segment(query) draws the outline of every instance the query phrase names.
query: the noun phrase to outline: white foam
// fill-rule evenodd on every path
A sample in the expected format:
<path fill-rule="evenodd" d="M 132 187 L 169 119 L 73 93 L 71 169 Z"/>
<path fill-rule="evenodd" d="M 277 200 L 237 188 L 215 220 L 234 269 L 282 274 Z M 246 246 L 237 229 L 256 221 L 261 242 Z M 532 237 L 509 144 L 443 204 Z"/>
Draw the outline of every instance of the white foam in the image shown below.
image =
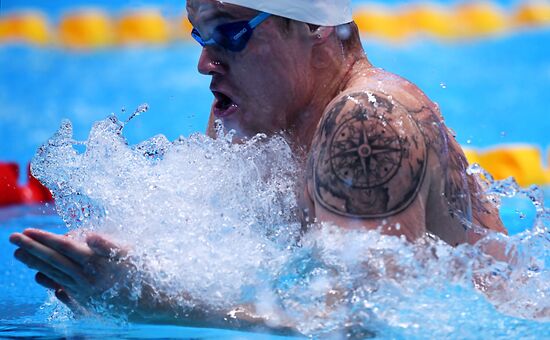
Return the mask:
<path fill-rule="evenodd" d="M 130 147 L 121 134 L 124 124 L 114 117 L 95 123 L 87 141 L 74 146 L 70 122 L 64 122 L 56 135 L 40 148 L 32 164 L 32 173 L 53 191 L 59 212 L 70 229 L 94 229 L 132 246 L 132 259 L 139 270 L 145 270 L 159 292 L 170 297 L 183 308 L 192 308 L 197 302 L 214 309 L 230 309 L 242 303 L 255 303 L 258 313 L 273 318 L 274 311 L 281 311 L 304 333 L 314 335 L 344 330 L 357 338 L 373 332 L 387 337 L 418 336 L 446 337 L 460 332 L 465 337 L 525 334 L 525 327 L 536 335 L 549 324 L 531 322 L 529 319 L 550 321 L 549 239 L 546 221 L 539 219 L 536 229 L 513 237 L 494 236 L 494 241 L 508 246 L 515 260 L 509 264 L 497 261 L 481 251 L 487 243 L 474 246 L 464 245 L 455 248 L 427 237 L 412 245 L 402 238 L 381 235 L 378 231 L 347 231 L 328 224 L 310 225 L 310 231 L 300 238 L 295 187 L 300 171 L 284 138 L 259 136 L 240 144 L 231 144 L 232 136 L 221 133 L 217 140 L 198 134 L 171 142 L 161 135 Z M 482 283 L 489 293 L 484 294 L 474 287 Z M 139 296 L 139 282 L 133 282 L 131 287 Z M 84 153 L 75 150 L 84 147 Z"/>

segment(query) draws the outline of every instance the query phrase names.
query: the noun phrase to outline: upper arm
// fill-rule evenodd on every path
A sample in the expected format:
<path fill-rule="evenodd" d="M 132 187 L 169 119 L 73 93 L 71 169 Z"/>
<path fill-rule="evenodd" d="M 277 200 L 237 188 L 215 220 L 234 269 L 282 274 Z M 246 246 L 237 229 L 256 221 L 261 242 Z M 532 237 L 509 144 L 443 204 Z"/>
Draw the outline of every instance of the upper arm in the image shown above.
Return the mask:
<path fill-rule="evenodd" d="M 424 186 L 428 162 L 428 153 L 425 139 L 421 129 L 410 112 L 405 107 L 386 95 L 372 92 L 356 92 L 341 96 L 329 106 L 318 128 L 313 147 L 313 179 L 311 188 L 317 219 L 356 225 L 357 223 L 370 227 L 378 226 L 384 220 L 404 224 L 410 221 L 424 226 L 425 218 L 424 205 L 417 199 Z"/>

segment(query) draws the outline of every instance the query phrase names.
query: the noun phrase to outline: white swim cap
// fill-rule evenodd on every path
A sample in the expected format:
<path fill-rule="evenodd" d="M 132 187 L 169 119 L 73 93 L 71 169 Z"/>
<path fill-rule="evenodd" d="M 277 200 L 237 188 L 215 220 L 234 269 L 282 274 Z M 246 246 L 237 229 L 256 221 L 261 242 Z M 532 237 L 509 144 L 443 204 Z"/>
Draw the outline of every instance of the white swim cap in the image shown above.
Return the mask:
<path fill-rule="evenodd" d="M 325 26 L 335 26 L 351 22 L 352 20 L 351 0 L 221 0 L 222 2 L 233 4 L 295 20 L 316 25 Z"/>

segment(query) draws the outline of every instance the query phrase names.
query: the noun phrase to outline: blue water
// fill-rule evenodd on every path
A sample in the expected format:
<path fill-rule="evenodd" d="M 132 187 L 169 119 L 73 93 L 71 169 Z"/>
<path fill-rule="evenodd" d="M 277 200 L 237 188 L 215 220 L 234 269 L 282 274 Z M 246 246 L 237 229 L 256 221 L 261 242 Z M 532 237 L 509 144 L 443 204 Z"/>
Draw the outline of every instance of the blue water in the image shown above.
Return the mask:
<path fill-rule="evenodd" d="M 97 320 L 82 322 L 59 321 L 49 322 L 50 313 L 41 309 L 48 298 L 47 291 L 34 283 L 35 272 L 25 267 L 14 259 L 12 254 L 15 249 L 8 241 L 9 235 L 14 232 L 19 232 L 28 227 L 39 228 L 61 234 L 66 233 L 67 229 L 61 220 L 54 212 L 52 207 L 38 205 L 6 208 L 0 208 L 0 338 L 49 338 L 104 339 L 120 338 L 129 339 L 165 338 L 206 339 L 258 339 L 275 340 L 283 337 L 271 335 L 215 329 L 203 329 L 172 326 L 141 325 L 135 324 L 118 325 Z"/>
<path fill-rule="evenodd" d="M 50 321 L 51 310 L 43 310 L 44 303 L 49 299 L 46 290 L 34 283 L 35 272 L 25 267 L 11 256 L 16 247 L 8 243 L 8 236 L 14 232 L 19 232 L 28 227 L 42 229 L 61 234 L 68 231 L 51 206 L 36 205 L 34 206 L 19 206 L 0 209 L 0 270 L 0 338 L 9 337 L 23 338 L 27 337 L 42 338 L 81 338 L 85 339 L 106 338 L 122 338 L 141 339 L 148 338 L 239 339 L 277 339 L 281 337 L 271 335 L 247 333 L 215 329 L 201 329 L 182 327 L 132 324 L 118 325 L 104 321 L 87 321 L 83 322 L 58 320 Z M 534 215 L 532 207 L 526 200 L 515 199 L 505 202 L 501 214 L 512 235 L 520 232 L 531 226 Z M 550 322 L 546 328 L 541 323 L 537 327 L 541 339 L 550 337 Z M 529 324 L 520 319 L 508 318 L 513 322 L 524 326 Z M 546 201 L 550 200 L 550 190 L 546 192 Z M 507 318 L 498 315 L 499 322 Z M 533 331 L 528 331 L 529 337 L 533 338 Z M 520 217 L 519 212 L 525 213 L 526 217 Z M 462 337 L 457 334 L 457 339 Z"/>
<path fill-rule="evenodd" d="M 147 102 L 152 110 L 128 126 L 126 133 L 132 143 L 162 132 L 170 139 L 204 129 L 212 97 L 208 88 L 209 79 L 195 71 L 200 49 L 192 43 L 182 43 L 163 47 L 132 49 L 121 48 L 85 53 L 69 52 L 54 48 L 37 49 L 24 46 L 0 46 L 0 65 L 9 65 L 0 68 L 0 160 L 19 161 L 22 165 L 30 160 L 36 149 L 57 127 L 63 117 L 73 121 L 77 138 L 84 138 L 92 122 L 105 117 L 111 113 L 121 113 L 123 107 L 132 112 L 141 103 Z M 423 40 L 401 45 L 391 45 L 365 39 L 364 44 L 371 61 L 376 65 L 406 77 L 420 86 L 434 101 L 438 102 L 449 126 L 456 131 L 459 142 L 464 145 L 481 147 L 504 143 L 528 143 L 540 145 L 544 150 L 549 144 L 548 132 L 550 125 L 547 96 L 550 85 L 550 31 L 536 31 L 506 37 L 487 39 L 465 43 L 447 44 Z"/>

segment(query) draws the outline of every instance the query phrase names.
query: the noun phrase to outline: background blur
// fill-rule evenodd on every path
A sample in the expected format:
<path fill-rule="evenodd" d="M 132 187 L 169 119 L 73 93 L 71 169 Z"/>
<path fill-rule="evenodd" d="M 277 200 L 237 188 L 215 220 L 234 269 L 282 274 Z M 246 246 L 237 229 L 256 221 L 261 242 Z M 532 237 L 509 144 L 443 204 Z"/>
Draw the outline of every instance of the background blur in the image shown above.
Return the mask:
<path fill-rule="evenodd" d="M 188 38 L 190 28 L 185 19 L 185 4 L 183 0 L 146 1 L 90 0 L 86 1 L 0 0 L 0 162 L 17 162 L 23 166 L 29 162 L 37 148 L 53 134 L 64 117 L 73 121 L 76 139 L 84 139 L 93 122 L 114 113 L 124 118 L 129 116 L 139 104 L 148 103 L 151 109 L 126 127 L 125 133 L 131 144 L 161 133 L 170 139 L 204 130 L 212 97 L 208 88 L 209 79 L 195 70 L 201 47 Z M 547 166 L 550 125 L 550 2 L 498 1 L 487 2 L 441 1 L 421 2 L 380 1 L 354 1 L 356 19 L 363 33 L 363 42 L 369 58 L 376 65 L 405 77 L 414 82 L 439 104 L 449 127 L 453 128 L 461 145 L 473 150 L 469 157 L 479 157 L 475 150 L 488 147 L 515 150 L 510 144 L 527 144 L 527 155 L 522 151 L 484 160 L 488 164 L 508 164 L 503 173 L 524 177 L 521 184 L 550 183 L 550 173 Z"/>

